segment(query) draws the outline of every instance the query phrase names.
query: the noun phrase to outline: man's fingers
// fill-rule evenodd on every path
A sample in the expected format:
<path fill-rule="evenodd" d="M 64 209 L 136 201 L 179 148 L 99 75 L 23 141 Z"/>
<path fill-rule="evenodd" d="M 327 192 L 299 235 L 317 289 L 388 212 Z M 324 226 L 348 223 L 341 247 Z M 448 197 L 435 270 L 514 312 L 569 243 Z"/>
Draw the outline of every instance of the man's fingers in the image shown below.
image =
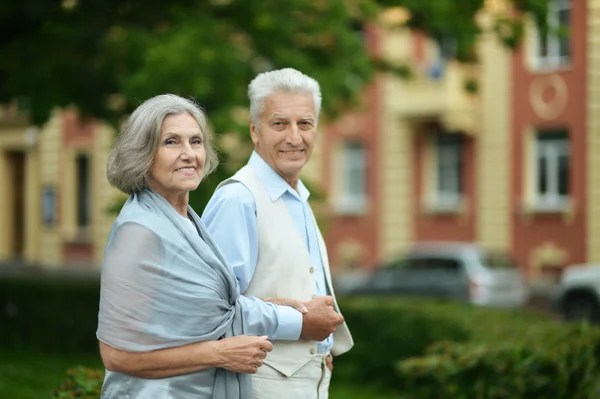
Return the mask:
<path fill-rule="evenodd" d="M 331 355 L 328 355 L 326 359 L 326 364 L 327 368 L 331 371 L 333 371 L 333 363 Z"/>
<path fill-rule="evenodd" d="M 334 301 L 332 296 L 325 296 L 324 299 L 326 305 L 330 306 L 334 306 Z"/>

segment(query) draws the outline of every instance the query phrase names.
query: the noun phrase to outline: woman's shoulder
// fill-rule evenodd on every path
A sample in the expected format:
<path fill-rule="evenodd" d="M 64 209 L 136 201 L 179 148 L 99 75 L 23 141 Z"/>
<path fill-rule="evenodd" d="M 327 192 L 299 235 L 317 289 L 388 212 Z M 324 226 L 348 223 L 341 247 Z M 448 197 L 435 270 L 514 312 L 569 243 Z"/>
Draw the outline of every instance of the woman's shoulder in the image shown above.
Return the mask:
<path fill-rule="evenodd" d="M 169 224 L 164 222 L 166 222 L 164 217 L 160 215 L 151 208 L 139 205 L 128 201 L 123 207 L 115 221 L 115 227 L 119 227 L 125 224 L 135 224 L 146 228 L 159 235 Z"/>

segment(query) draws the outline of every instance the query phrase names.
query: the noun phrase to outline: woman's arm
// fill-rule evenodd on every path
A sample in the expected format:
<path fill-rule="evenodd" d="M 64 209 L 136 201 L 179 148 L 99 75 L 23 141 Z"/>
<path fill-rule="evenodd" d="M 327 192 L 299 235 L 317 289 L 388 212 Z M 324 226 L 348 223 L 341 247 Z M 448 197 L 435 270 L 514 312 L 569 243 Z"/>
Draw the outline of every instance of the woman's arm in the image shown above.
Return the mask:
<path fill-rule="evenodd" d="M 116 349 L 100 341 L 100 352 L 104 365 L 107 370 L 119 372 L 141 378 L 154 379 L 164 378 L 191 373 L 215 367 L 224 368 L 234 372 L 247 373 L 252 374 L 257 372 L 268 352 L 272 350 L 272 345 L 266 337 L 244 336 L 238 336 L 215 341 L 200 342 L 177 347 L 147 352 L 130 352 Z"/>

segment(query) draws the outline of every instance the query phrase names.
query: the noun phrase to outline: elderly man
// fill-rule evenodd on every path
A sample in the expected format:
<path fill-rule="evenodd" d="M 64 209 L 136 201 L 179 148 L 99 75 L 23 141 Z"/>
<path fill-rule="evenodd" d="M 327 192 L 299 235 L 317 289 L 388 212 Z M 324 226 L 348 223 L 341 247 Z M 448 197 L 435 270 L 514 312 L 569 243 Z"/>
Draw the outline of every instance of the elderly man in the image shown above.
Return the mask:
<path fill-rule="evenodd" d="M 248 93 L 250 101 L 250 133 L 255 149 L 247 165 L 220 185 L 204 211 L 202 219 L 235 273 L 244 296 L 277 302 L 276 297 L 286 297 L 304 301 L 308 311 L 304 314 L 290 312 L 286 320 L 281 319 L 290 335 L 299 337 L 299 341 L 275 341 L 273 350 L 264 361 L 265 365 L 252 377 L 254 399 L 283 398 L 327 398 L 332 366 L 331 354 L 337 355 L 348 351 L 354 343 L 334 300 L 326 248 L 308 201 L 309 193 L 300 179 L 301 170 L 310 158 L 314 145 L 321 102 L 320 85 L 313 79 L 293 69 L 288 68 L 258 75 L 249 85 Z M 322 337 L 304 328 L 302 321 L 323 304 L 331 306 L 332 334 Z"/>

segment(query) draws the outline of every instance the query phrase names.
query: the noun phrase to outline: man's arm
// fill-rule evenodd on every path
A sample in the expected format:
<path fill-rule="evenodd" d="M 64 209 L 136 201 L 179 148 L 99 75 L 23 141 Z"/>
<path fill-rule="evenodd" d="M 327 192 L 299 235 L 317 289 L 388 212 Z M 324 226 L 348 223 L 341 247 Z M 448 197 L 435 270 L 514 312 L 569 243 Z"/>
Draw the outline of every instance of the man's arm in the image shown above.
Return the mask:
<path fill-rule="evenodd" d="M 258 256 L 258 231 L 255 201 L 250 191 L 242 183 L 236 182 L 227 185 L 217 190 L 205 208 L 202 219 L 213 239 L 234 271 L 239 283 L 239 288 L 242 293 L 246 290 L 255 272 Z M 264 302 L 254 297 L 241 297 L 242 310 L 251 334 L 267 335 L 274 340 L 296 340 L 301 337 L 311 340 L 321 341 L 331 334 L 339 324 L 343 323 L 343 317 L 334 311 L 332 297 L 318 297 L 305 304 L 309 311 L 301 313 L 295 310 L 299 308 L 293 299 L 277 298 L 273 302 L 292 306 L 296 309 L 286 306 L 279 306 Z"/>
<path fill-rule="evenodd" d="M 211 236 L 229 264 L 233 269 L 239 284 L 240 292 L 244 294 L 255 272 L 258 256 L 258 231 L 255 201 L 250 191 L 241 183 L 235 182 L 218 189 L 211 198 L 202 215 L 202 220 Z M 266 335 L 273 340 L 299 340 L 302 328 L 302 314 L 295 309 L 266 302 L 254 297 L 247 297 L 241 296 L 240 301 L 242 308 L 243 316 L 248 328 L 248 333 L 254 335 Z"/>
<path fill-rule="evenodd" d="M 267 353 L 272 350 L 272 345 L 265 336 L 261 337 L 247 336 L 238 336 L 215 341 L 205 341 L 177 347 L 147 352 L 130 352 L 117 349 L 100 341 L 100 352 L 103 363 L 107 370 L 120 372 L 142 378 L 153 379 L 163 378 L 195 372 L 215 367 L 225 368 L 231 371 L 252 374 L 261 366 Z"/>

